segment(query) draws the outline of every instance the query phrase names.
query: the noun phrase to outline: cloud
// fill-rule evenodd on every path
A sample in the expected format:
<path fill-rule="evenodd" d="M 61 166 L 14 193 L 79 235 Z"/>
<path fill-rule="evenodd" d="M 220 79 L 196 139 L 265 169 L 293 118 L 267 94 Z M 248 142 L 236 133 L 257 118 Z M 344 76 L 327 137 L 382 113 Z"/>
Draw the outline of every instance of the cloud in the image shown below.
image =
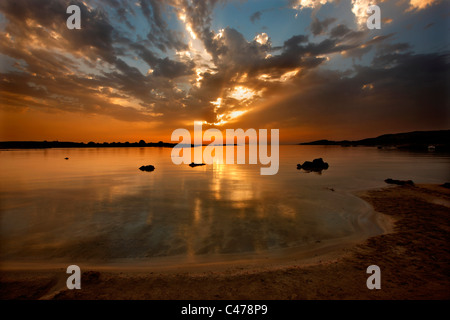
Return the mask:
<path fill-rule="evenodd" d="M 341 45 L 334 39 L 326 39 L 318 43 L 311 43 L 306 35 L 297 35 L 286 40 L 281 48 L 273 48 L 268 33 L 257 34 L 254 39 L 248 40 L 234 28 L 226 28 L 219 33 L 210 30 L 211 11 L 219 1 L 207 1 L 196 4 L 176 1 L 174 9 L 179 15 L 184 14 L 182 21 L 189 24 L 212 58 L 209 62 L 203 57 L 186 55 L 174 57 L 161 57 L 157 52 L 172 49 L 185 50 L 187 46 L 174 37 L 163 17 L 168 8 L 155 1 L 139 1 L 139 7 L 133 9 L 120 1 L 104 1 L 107 5 L 111 5 L 126 25 L 131 24 L 130 16 L 137 16 L 140 9 L 150 29 L 160 31 L 157 36 L 140 39 L 127 38 L 110 20 L 103 7 L 91 8 L 81 4 L 83 17 L 83 29 L 75 33 L 58 27 L 59 19 L 66 20 L 64 15 L 50 15 L 55 7 L 63 8 L 65 2 L 54 0 L 55 6 L 42 7 L 39 15 L 34 10 L 16 11 L 12 1 L 3 2 L 2 13 L 23 28 L 12 28 L 12 24 L 6 26 L 9 36 L 2 39 L 3 53 L 25 61 L 24 72 L 19 80 L 10 77 L 8 99 L 3 101 L 11 106 L 41 108 L 47 104 L 46 110 L 80 111 L 95 114 L 104 114 L 126 121 L 140 121 L 157 117 L 165 119 L 175 116 L 192 118 L 199 117 L 214 123 L 218 118 L 227 119 L 227 113 L 239 114 L 252 103 L 287 83 L 291 82 L 302 72 L 316 68 L 328 60 L 325 55 L 353 49 L 355 45 Z M 342 40 L 355 39 L 358 33 L 344 27 L 340 35 L 336 28 L 331 33 Z M 315 22 L 324 30 L 335 20 L 333 18 Z M 210 101 L 222 100 L 220 111 Z M 35 86 L 19 85 L 20 81 L 28 83 L 31 77 Z M 21 95 L 25 96 L 21 102 L 12 100 Z M 135 66 L 131 62 L 132 58 L 142 62 Z M 239 91 L 246 99 L 236 99 L 239 95 Z M 265 88 L 270 81 L 272 88 Z M 25 25 L 18 21 L 29 21 Z M 142 71 L 144 61 L 147 67 Z"/>
<path fill-rule="evenodd" d="M 154 1 L 142 1 L 140 7 L 144 15 L 152 20 L 149 28 L 157 28 L 159 36 L 148 41 L 146 46 L 125 37 L 111 22 L 104 7 L 89 7 L 80 2 L 74 3 L 80 6 L 82 19 L 82 29 L 74 31 L 65 28 L 66 13 L 66 1 L 4 1 L 0 5 L 0 10 L 8 22 L 0 39 L 2 46 L 1 52 L 11 57 L 24 61 L 20 75 L 4 74 L 4 81 L 8 84 L 7 99 L 2 100 L 8 105 L 19 108 L 42 107 L 46 105 L 46 110 L 82 111 L 87 113 L 104 114 L 126 121 L 142 121 L 161 114 L 152 112 L 156 102 L 165 105 L 167 99 L 178 100 L 180 92 L 170 80 L 193 74 L 193 61 L 178 61 L 165 57 L 160 57 L 151 50 L 147 48 L 148 44 L 161 50 L 174 49 L 185 49 L 187 46 L 174 37 L 172 32 L 162 18 L 161 5 Z M 138 14 L 124 1 L 105 1 L 105 5 L 111 5 L 124 20 L 125 11 L 132 15 Z M 133 56 L 133 52 L 154 69 L 151 75 L 143 74 L 137 67 L 130 65 L 129 58 Z M 20 85 L 20 81 L 26 82 L 31 80 L 35 83 L 34 87 Z"/>
<path fill-rule="evenodd" d="M 335 0 L 291 0 L 290 3 L 291 6 L 296 9 L 311 8 L 317 8 L 325 4 L 330 2 L 330 3 L 334 1 Z"/>
<path fill-rule="evenodd" d="M 371 126 L 395 123 L 390 117 L 399 116 L 405 128 L 419 114 L 425 117 L 424 124 L 442 123 L 445 115 L 445 79 L 442 74 L 448 67 L 442 54 L 416 55 L 411 43 L 396 41 L 400 34 L 393 31 L 372 33 L 331 17 L 317 17 L 315 11 L 307 34 L 295 34 L 287 38 L 271 39 L 273 35 L 280 36 L 270 28 L 247 39 L 239 29 L 224 25 L 221 30 L 213 30 L 212 23 L 215 8 L 226 1 L 139 0 L 134 3 L 123 0 L 98 0 L 87 4 L 76 2 L 82 10 L 82 30 L 65 29 L 67 0 L 36 1 L 20 0 L 5 0 L 0 2 L 0 11 L 4 18 L 0 35 L 0 52 L 4 66 L 0 78 L 0 102 L 2 109 L 19 114 L 35 111 L 57 114 L 67 113 L 110 117 L 124 122 L 150 124 L 156 128 L 185 125 L 196 119 L 226 126 L 240 124 L 251 127 L 282 124 L 284 118 L 287 126 L 325 125 L 331 128 L 354 127 L 365 121 Z M 328 1 L 292 1 L 301 9 L 317 9 Z M 434 95 L 428 99 L 439 117 L 422 115 L 418 102 L 428 106 L 426 94 Z M 345 68 L 335 64 L 335 58 L 351 59 Z M 254 12 L 253 22 L 259 19 L 264 10 Z M 407 104 L 412 106 L 409 114 Z M 423 67 L 414 67 L 415 62 Z M 383 118 L 383 112 L 390 116 Z"/>
<path fill-rule="evenodd" d="M 366 25 L 367 18 L 368 16 L 366 10 L 371 5 L 378 5 L 385 0 L 351 0 L 351 10 L 354 15 L 356 22 L 360 29 Z M 313 9 L 312 17 L 314 18 L 318 10 L 324 5 L 328 3 L 340 3 L 336 0 L 290 0 L 289 3 L 292 8 L 298 10 L 309 9 Z M 408 11 L 421 10 L 433 5 L 441 2 L 441 0 L 409 0 L 409 6 L 407 9 Z M 316 24 L 311 28 L 320 28 L 320 25 Z"/>
<path fill-rule="evenodd" d="M 134 43 L 129 46 L 134 49 L 135 49 L 140 58 L 145 61 L 148 65 L 153 71 L 152 75 L 157 77 L 159 76 L 168 78 L 172 79 L 183 76 L 190 75 L 194 74 L 193 67 L 194 69 L 194 62 L 191 60 L 186 61 L 188 62 L 175 61 L 167 57 L 163 58 L 158 57 L 151 51 L 144 46 L 139 44 Z"/>
<path fill-rule="evenodd" d="M 168 28 L 164 15 L 165 6 L 163 1 L 153 0 L 139 0 L 140 7 L 149 24 L 150 30 L 147 35 L 147 39 L 151 42 L 150 43 L 165 53 L 169 49 L 185 50 L 187 46 L 182 40 L 180 34 Z"/>
<path fill-rule="evenodd" d="M 351 0 L 351 10 L 355 17 L 355 20 L 358 26 L 361 27 L 365 24 L 367 17 L 366 9 L 371 5 L 377 4 L 377 0 Z M 309 9 L 313 9 L 312 17 L 315 18 L 318 11 L 322 6 L 328 3 L 334 3 L 338 1 L 332 0 L 291 0 L 290 3 L 291 7 L 298 10 Z"/>
<path fill-rule="evenodd" d="M 436 4 L 440 2 L 440 0 L 410 0 L 410 5 L 409 10 L 421 10 L 433 5 L 434 4 Z"/>
<path fill-rule="evenodd" d="M 315 37 L 316 36 L 319 35 L 324 34 L 328 27 L 330 25 L 336 21 L 338 19 L 334 18 L 327 18 L 321 21 L 318 18 L 314 17 L 313 16 L 312 22 L 310 26 L 311 31 Z"/>
<path fill-rule="evenodd" d="M 356 22 L 360 29 L 366 26 L 367 19 L 368 17 L 367 10 L 371 5 L 375 5 L 379 4 L 379 2 L 374 0 L 352 0 L 352 6 L 351 10 L 353 13 L 355 17 Z"/>
<path fill-rule="evenodd" d="M 262 13 L 261 11 L 257 11 L 253 13 L 250 17 L 251 22 L 254 23 L 258 20 L 260 20 Z"/>
<path fill-rule="evenodd" d="M 378 133 L 447 128 L 450 124 L 449 120 L 450 97 L 446 90 L 449 69 L 449 54 L 423 54 L 401 53 L 399 54 L 385 54 L 377 55 L 370 66 L 356 66 L 353 75 L 347 76 L 338 71 L 324 70 L 313 70 L 295 78 L 295 86 L 301 90 L 278 92 L 282 98 L 263 108 L 251 111 L 247 119 L 258 119 L 260 127 L 282 127 L 286 130 L 297 127 L 298 132 L 313 132 L 316 137 L 325 137 L 342 136 L 343 131 L 348 132 L 359 132 L 362 138 Z M 245 119 L 235 125 L 248 126 Z M 319 131 L 327 128 L 328 134 Z"/>

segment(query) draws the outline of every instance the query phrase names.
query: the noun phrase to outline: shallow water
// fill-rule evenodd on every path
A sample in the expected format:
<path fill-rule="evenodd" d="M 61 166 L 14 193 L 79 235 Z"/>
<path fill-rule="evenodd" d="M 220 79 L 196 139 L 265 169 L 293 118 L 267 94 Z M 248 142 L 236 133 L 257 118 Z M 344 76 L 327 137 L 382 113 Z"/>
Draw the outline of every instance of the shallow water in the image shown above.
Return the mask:
<path fill-rule="evenodd" d="M 26 150 L 0 151 L 0 231 L 0 258 L 2 263 L 9 261 L 86 261 L 93 260 L 112 262 L 122 259 L 141 259 L 178 256 L 182 259 L 244 253 L 261 253 L 286 248 L 313 245 L 317 242 L 378 234 L 383 231 L 369 218 L 370 207 L 362 200 L 352 195 L 352 191 L 383 186 L 386 178 L 411 179 L 418 183 L 442 183 L 450 180 L 450 156 L 431 153 L 418 153 L 362 147 L 316 146 L 280 146 L 280 166 L 278 174 L 271 176 L 260 176 L 260 165 L 232 165 L 216 164 L 193 168 L 186 165 L 174 165 L 171 160 L 171 148 L 113 148 Z M 304 172 L 296 169 L 296 164 L 320 157 L 331 165 L 321 174 Z M 157 169 L 153 172 L 141 172 L 138 167 L 152 163 Z"/>

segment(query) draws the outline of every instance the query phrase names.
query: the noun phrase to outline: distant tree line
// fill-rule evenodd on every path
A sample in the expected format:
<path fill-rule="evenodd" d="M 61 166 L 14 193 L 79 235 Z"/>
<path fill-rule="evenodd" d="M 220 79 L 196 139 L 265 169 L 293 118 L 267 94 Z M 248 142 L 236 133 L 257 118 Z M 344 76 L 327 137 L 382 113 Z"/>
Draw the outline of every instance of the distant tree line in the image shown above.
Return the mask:
<path fill-rule="evenodd" d="M 92 141 L 87 143 L 81 142 L 71 142 L 49 141 L 8 141 L 0 142 L 0 149 L 32 149 L 55 148 L 94 148 L 117 147 L 167 147 L 171 148 L 175 146 L 175 143 L 168 143 L 161 141 L 156 143 L 152 142 L 148 143 L 143 140 L 138 141 L 140 142 L 109 142 L 97 143 Z"/>

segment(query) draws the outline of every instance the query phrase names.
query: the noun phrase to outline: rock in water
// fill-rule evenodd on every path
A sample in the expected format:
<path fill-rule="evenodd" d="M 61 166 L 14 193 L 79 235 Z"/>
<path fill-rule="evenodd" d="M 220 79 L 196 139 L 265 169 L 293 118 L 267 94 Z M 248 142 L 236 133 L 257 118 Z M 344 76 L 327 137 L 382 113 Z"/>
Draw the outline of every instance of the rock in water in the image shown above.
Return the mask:
<path fill-rule="evenodd" d="M 205 165 L 205 163 L 201 163 L 197 164 L 197 163 L 192 162 L 188 165 L 191 167 L 201 166 Z"/>
<path fill-rule="evenodd" d="M 141 171 L 145 171 L 150 172 L 155 170 L 155 167 L 152 165 L 148 165 L 146 166 L 142 166 L 139 168 Z"/>
<path fill-rule="evenodd" d="M 328 163 L 324 162 L 322 158 L 317 158 L 319 159 L 315 159 L 311 162 L 312 161 L 305 161 L 302 165 L 298 164 L 297 165 L 297 169 L 302 169 L 306 171 L 311 171 L 320 172 L 320 171 L 328 169 L 329 167 Z"/>
<path fill-rule="evenodd" d="M 404 185 L 410 185 L 414 186 L 414 182 L 411 180 L 397 180 L 389 178 L 387 179 L 384 180 L 384 181 L 389 184 Z"/>
<path fill-rule="evenodd" d="M 317 158 L 319 159 L 314 159 L 312 163 L 313 167 L 319 168 L 328 169 L 329 166 L 328 163 L 325 163 L 322 158 Z"/>

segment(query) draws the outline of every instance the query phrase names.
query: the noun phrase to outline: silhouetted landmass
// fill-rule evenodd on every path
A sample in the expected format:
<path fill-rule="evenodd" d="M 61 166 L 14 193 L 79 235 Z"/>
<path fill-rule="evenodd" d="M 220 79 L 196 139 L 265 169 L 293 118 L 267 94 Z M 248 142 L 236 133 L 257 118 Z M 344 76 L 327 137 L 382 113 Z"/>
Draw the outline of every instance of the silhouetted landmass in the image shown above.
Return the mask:
<path fill-rule="evenodd" d="M 139 143 L 135 142 L 136 143 L 125 142 L 99 143 L 91 142 L 87 143 L 51 141 L 8 141 L 0 142 L 0 149 L 34 149 L 57 148 L 97 148 L 120 147 L 166 147 L 170 148 L 174 147 L 177 143 L 168 143 L 160 141 L 156 143 L 151 142 L 147 144 L 143 139 Z"/>
<path fill-rule="evenodd" d="M 414 186 L 414 182 L 411 180 L 397 180 L 389 178 L 384 180 L 387 184 L 404 185 L 409 185 Z"/>
<path fill-rule="evenodd" d="M 312 161 L 306 161 L 301 165 L 302 164 L 297 164 L 297 169 L 302 169 L 309 172 L 313 171 L 314 172 L 320 172 L 329 168 L 329 167 L 328 163 L 324 162 L 322 158 L 317 158 L 319 159 L 315 159 L 311 162 Z"/>
<path fill-rule="evenodd" d="M 450 151 L 450 130 L 439 130 L 435 131 L 418 131 L 405 133 L 391 134 L 387 134 L 376 137 L 353 141 L 346 140 L 340 141 L 321 140 L 304 143 L 300 143 L 300 145 L 330 145 L 353 146 L 375 146 L 381 148 L 387 148 L 404 149 L 422 151 L 428 150 L 439 151 Z"/>

